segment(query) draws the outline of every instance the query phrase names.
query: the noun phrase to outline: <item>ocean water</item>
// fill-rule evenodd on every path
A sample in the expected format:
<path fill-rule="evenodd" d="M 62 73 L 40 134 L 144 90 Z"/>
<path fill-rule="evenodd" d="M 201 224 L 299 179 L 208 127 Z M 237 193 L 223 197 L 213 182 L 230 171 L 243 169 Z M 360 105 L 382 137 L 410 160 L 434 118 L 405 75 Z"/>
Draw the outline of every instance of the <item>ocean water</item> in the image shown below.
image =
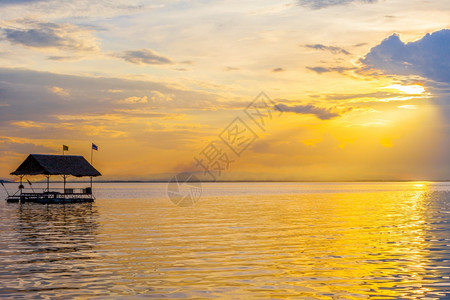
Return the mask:
<path fill-rule="evenodd" d="M 94 185 L 95 203 L 62 205 L 16 204 L 0 200 L 0 297 L 36 299 L 59 298 L 97 298 L 101 299 L 151 297 L 161 299 L 193 298 L 254 299 L 450 299 L 450 183 L 415 182 L 389 183 L 203 183 L 201 199 L 193 207 L 178 207 L 167 198 L 167 183 L 101 183 Z M 16 184 L 5 184 L 11 191 Z M 1 199 L 7 195 L 2 190 Z"/>

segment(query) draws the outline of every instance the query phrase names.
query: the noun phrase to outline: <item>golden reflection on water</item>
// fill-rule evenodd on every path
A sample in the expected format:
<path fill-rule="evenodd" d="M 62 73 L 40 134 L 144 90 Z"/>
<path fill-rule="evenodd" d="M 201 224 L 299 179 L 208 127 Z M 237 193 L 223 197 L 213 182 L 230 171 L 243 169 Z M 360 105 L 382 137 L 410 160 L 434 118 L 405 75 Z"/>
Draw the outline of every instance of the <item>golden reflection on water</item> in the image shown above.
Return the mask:
<path fill-rule="evenodd" d="M 8 227 L 10 251 L 2 251 L 2 257 L 7 259 L 11 267 L 0 275 L 6 279 L 6 289 L 0 291 L 27 295 L 34 294 L 57 296 L 67 295 L 118 296 L 146 295 L 157 298 L 222 298 L 227 299 L 272 298 L 327 299 L 438 299 L 449 293 L 449 205 L 449 192 L 431 190 L 428 183 L 412 183 L 387 189 L 368 187 L 361 183 L 350 192 L 346 190 L 321 193 L 292 193 L 292 189 L 280 184 L 276 193 L 271 193 L 273 186 L 258 188 L 258 193 L 235 195 L 213 195 L 205 197 L 193 208 L 178 208 L 165 198 L 143 198 L 139 196 L 133 199 L 98 199 L 94 205 L 82 212 L 56 213 L 55 206 L 47 206 L 52 214 L 23 214 L 23 208 L 10 208 L 15 226 Z M 21 288 L 13 290 L 18 276 L 22 278 Z M 44 281 L 45 290 L 35 286 L 35 281 Z M 26 268 L 14 269 L 26 260 Z M 14 250 L 23 252 L 17 258 Z M 40 257 L 36 263 L 29 262 Z M 229 189 L 237 188 L 229 184 Z M 41 268 L 35 273 L 33 268 Z"/>

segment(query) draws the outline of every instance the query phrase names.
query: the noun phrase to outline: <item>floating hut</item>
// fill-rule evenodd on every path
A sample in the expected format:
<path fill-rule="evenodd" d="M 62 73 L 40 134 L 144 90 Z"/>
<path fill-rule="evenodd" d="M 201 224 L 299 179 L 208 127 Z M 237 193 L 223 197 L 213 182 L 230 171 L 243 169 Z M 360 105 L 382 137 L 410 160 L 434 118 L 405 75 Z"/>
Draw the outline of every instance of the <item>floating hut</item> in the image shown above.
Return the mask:
<path fill-rule="evenodd" d="M 83 156 L 65 155 L 52 155 L 30 154 L 25 160 L 11 175 L 19 176 L 20 182 L 18 191 L 14 194 L 7 197 L 7 202 L 33 202 L 46 204 L 53 203 L 93 202 L 95 198 L 92 192 L 92 177 L 102 176 Z M 47 179 L 47 186 L 43 189 L 39 189 L 32 188 L 30 184 L 31 189 L 25 189 L 23 185 L 23 180 L 24 176 L 34 176 L 36 175 L 44 175 Z M 66 180 L 68 176 L 83 177 L 90 177 L 90 186 L 83 188 L 66 188 Z M 50 188 L 50 176 L 59 175 L 63 177 L 63 188 Z"/>

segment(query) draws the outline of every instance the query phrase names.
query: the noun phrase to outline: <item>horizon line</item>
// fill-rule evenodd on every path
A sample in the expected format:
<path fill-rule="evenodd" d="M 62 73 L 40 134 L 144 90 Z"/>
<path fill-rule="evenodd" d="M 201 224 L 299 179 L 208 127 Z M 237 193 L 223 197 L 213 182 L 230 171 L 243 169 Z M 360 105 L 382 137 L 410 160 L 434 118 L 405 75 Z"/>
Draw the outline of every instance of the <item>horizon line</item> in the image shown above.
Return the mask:
<path fill-rule="evenodd" d="M 373 180 L 369 179 L 367 180 L 222 180 L 212 181 L 204 180 L 206 181 L 198 180 L 192 181 L 190 182 L 211 183 L 255 183 L 259 182 L 264 183 L 264 182 L 307 183 L 334 183 L 357 182 L 450 182 L 450 179 L 441 179 L 437 180 L 423 179 L 375 179 Z M 99 181 L 93 180 L 93 183 L 169 183 L 171 180 L 97 180 Z M 67 181 L 68 184 L 70 182 L 75 183 L 90 183 L 90 180 L 81 180 L 79 181 Z M 4 183 L 18 183 L 18 181 L 15 181 L 0 179 Z M 55 181 L 49 181 L 55 183 L 63 183 L 62 179 Z M 47 183 L 43 180 L 38 181 L 33 182 L 35 183 Z"/>

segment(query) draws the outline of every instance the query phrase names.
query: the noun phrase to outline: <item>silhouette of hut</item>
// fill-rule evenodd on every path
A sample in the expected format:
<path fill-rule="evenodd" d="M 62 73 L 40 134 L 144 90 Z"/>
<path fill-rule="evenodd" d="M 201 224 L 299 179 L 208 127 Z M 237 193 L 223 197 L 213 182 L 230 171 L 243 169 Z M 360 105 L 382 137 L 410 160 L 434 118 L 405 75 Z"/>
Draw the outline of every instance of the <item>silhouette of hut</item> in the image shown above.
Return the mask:
<path fill-rule="evenodd" d="M 13 195 L 7 196 L 7 201 L 12 202 L 19 202 L 59 203 L 76 202 L 92 202 L 95 198 L 92 193 L 92 177 L 102 176 L 83 156 L 67 155 L 54 155 L 30 154 L 15 171 L 9 174 L 19 176 L 20 182 L 18 191 Z M 24 176 L 33 176 L 35 175 L 43 175 L 47 177 L 47 187 L 41 192 L 36 192 L 33 188 L 31 192 L 25 192 L 22 182 Z M 68 176 L 83 177 L 91 177 L 90 187 L 79 189 L 66 189 L 66 179 Z M 63 177 L 64 181 L 64 186 L 61 192 L 56 189 L 50 190 L 50 176 L 59 175 Z"/>

